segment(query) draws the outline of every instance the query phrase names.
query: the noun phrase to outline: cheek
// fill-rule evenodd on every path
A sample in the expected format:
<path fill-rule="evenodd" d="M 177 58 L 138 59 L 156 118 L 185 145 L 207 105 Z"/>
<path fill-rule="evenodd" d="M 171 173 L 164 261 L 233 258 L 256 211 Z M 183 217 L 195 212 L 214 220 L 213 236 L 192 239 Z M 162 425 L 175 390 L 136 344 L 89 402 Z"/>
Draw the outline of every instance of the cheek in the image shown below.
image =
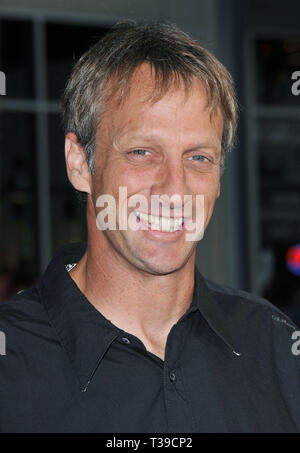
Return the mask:
<path fill-rule="evenodd" d="M 127 168 L 127 171 L 123 170 L 115 173 L 114 171 L 106 174 L 101 180 L 96 181 L 94 188 L 93 196 L 94 202 L 97 200 L 100 195 L 106 195 L 104 194 L 112 195 L 115 201 L 116 207 L 119 207 L 117 211 L 118 213 L 121 206 L 126 212 L 128 208 L 132 211 L 132 207 L 136 207 L 137 199 L 133 198 L 129 207 L 128 203 L 130 198 L 136 196 L 143 195 L 145 200 L 148 200 L 148 195 L 151 185 L 151 178 L 145 178 L 145 176 L 131 170 L 130 173 Z M 149 208 L 147 203 L 146 210 Z"/>
<path fill-rule="evenodd" d="M 139 168 L 129 168 L 131 169 L 126 168 L 118 178 L 118 186 L 126 187 L 128 195 L 129 196 L 141 194 L 147 197 L 152 186 L 154 179 L 155 181 L 155 176 L 152 171 L 147 170 L 143 170 Z"/>
<path fill-rule="evenodd" d="M 216 186 L 212 188 L 207 192 L 205 197 L 206 199 L 206 203 L 208 206 L 208 207 L 212 209 L 213 208 L 215 203 L 218 198 L 219 192 L 219 185 L 216 185 Z"/>
<path fill-rule="evenodd" d="M 219 183 L 219 177 L 212 175 L 206 175 L 205 177 L 201 177 L 201 176 L 198 178 L 193 180 L 191 188 L 194 194 L 204 195 L 206 199 L 210 201 L 214 200 L 218 197 L 220 184 Z"/>
<path fill-rule="evenodd" d="M 198 183 L 196 194 L 204 196 L 204 204 L 205 216 L 206 218 L 210 218 L 212 214 L 215 204 L 216 201 L 218 197 L 219 189 L 219 180 L 214 179 L 210 179 L 202 180 L 201 184 L 199 185 Z"/>

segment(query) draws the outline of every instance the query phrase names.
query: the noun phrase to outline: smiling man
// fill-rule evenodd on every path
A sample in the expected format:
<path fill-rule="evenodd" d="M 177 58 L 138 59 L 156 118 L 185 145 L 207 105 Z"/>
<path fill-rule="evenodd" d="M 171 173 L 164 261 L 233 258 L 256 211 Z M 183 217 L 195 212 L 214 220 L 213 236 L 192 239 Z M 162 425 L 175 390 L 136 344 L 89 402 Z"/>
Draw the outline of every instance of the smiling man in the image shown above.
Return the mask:
<path fill-rule="evenodd" d="M 223 118 L 219 108 L 213 116 L 210 111 L 205 87 L 202 81 L 193 76 L 189 92 L 181 79 L 169 89 L 161 99 L 153 101 L 151 97 L 156 91 L 155 69 L 144 62 L 133 73 L 128 91 L 120 105 L 117 93 L 110 101 L 99 125 L 95 150 L 95 172 L 91 174 L 86 162 L 85 151 L 74 132 L 69 132 L 66 138 L 66 157 L 69 179 L 77 190 L 88 193 L 88 214 L 89 240 L 87 253 L 70 274 L 84 294 L 102 314 L 120 328 L 137 336 L 148 349 L 163 359 L 167 337 L 171 328 L 189 307 L 193 296 L 196 242 L 187 241 L 184 227 L 175 231 L 158 224 L 163 221 L 162 205 L 154 214 L 151 210 L 151 197 L 178 197 L 168 211 L 172 220 L 182 217 L 184 197 L 190 195 L 193 200 L 198 193 L 204 196 L 204 223 L 206 227 L 211 217 L 215 201 L 220 194 L 220 168 Z M 150 223 L 148 228 L 120 230 L 118 215 L 115 230 L 99 231 L 96 220 L 97 198 L 103 194 L 110 194 L 116 201 L 116 212 L 119 212 L 119 186 L 126 187 L 128 198 L 141 194 L 149 207 L 144 221 L 149 222 L 149 216 L 156 214 L 151 223 L 157 222 L 156 228 Z M 109 283 L 119 281 L 117 285 Z"/>
<path fill-rule="evenodd" d="M 38 287 L 20 294 L 0 307 L 0 327 L 7 337 L 7 355 L 0 360 L 0 429 L 4 432 L 144 432 L 150 433 L 241 432 L 300 432 L 300 399 L 299 360 L 292 352 L 292 335 L 296 329 L 293 323 L 268 302 L 258 297 L 206 280 L 195 267 L 196 246 L 211 218 L 215 203 L 220 194 L 220 181 L 226 153 L 232 146 L 237 122 L 237 106 L 229 72 L 210 53 L 174 26 L 165 24 L 142 25 L 129 22 L 117 25 L 85 54 L 74 67 L 64 94 L 63 109 L 66 133 L 65 152 L 68 177 L 75 189 L 86 194 L 88 234 L 87 245 L 68 247 L 54 258 Z M 187 234 L 194 229 L 202 234 L 189 241 Z"/>

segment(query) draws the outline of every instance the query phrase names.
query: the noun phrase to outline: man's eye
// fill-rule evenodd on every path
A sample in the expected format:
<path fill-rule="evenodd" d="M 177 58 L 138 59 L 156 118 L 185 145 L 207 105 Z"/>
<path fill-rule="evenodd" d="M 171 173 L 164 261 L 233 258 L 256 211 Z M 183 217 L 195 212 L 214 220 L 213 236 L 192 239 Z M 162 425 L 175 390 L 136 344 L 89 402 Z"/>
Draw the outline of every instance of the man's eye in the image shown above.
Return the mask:
<path fill-rule="evenodd" d="M 192 155 L 192 160 L 198 161 L 201 162 L 211 162 L 208 158 L 202 155 L 194 155 L 193 157 Z"/>
<path fill-rule="evenodd" d="M 194 169 L 203 173 L 211 173 L 218 166 L 216 166 L 213 158 L 204 156 L 205 155 L 194 155 L 190 157 L 189 156 L 189 160 L 195 162 L 193 166 Z"/>
<path fill-rule="evenodd" d="M 147 152 L 149 156 L 150 152 L 146 150 L 140 149 L 136 149 L 138 150 L 134 150 L 129 153 L 130 154 L 137 156 L 141 156 L 142 157 L 147 155 Z"/>

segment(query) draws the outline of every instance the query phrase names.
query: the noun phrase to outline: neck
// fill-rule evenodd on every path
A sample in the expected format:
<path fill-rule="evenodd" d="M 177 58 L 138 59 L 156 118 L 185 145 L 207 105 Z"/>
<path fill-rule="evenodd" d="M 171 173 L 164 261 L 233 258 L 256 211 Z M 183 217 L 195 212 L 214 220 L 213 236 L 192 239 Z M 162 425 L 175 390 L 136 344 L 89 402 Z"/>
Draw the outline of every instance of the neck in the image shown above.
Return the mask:
<path fill-rule="evenodd" d="M 138 337 L 145 345 L 147 349 L 153 351 L 162 357 L 164 348 L 168 334 L 171 328 L 187 310 L 191 304 L 194 288 L 194 276 L 195 252 L 186 264 L 179 270 L 167 275 L 155 275 L 141 270 L 130 264 L 113 249 L 102 232 L 97 231 L 97 241 L 90 240 L 86 253 L 76 267 L 71 271 L 70 275 L 87 298 L 101 313 L 115 325 L 121 329 Z"/>

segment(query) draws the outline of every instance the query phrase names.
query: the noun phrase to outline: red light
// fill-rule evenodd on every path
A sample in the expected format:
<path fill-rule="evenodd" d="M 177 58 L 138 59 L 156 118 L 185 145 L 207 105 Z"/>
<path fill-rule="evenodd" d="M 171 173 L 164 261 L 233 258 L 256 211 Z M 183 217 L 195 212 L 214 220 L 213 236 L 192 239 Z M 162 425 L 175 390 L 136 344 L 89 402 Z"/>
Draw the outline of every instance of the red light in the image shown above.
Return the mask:
<path fill-rule="evenodd" d="M 286 262 L 287 266 L 291 273 L 295 275 L 300 276 L 300 244 L 290 248 L 287 252 L 286 257 Z"/>

